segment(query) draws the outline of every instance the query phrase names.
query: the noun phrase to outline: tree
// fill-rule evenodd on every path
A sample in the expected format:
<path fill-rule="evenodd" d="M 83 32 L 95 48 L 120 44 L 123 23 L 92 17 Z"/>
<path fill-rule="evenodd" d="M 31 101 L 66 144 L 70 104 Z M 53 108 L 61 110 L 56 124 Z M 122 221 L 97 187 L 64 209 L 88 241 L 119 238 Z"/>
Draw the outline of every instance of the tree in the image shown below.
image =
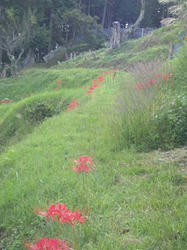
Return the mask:
<path fill-rule="evenodd" d="M 129 27 L 129 28 L 124 30 L 122 37 L 122 40 L 125 40 L 129 39 L 136 29 L 138 28 L 142 21 L 144 17 L 145 13 L 145 0 L 141 0 L 141 7 L 139 16 L 134 24 Z"/>
<path fill-rule="evenodd" d="M 20 20 L 15 17 L 15 13 L 13 9 L 6 9 L 4 13 L 6 17 L 4 21 L 0 26 L 1 38 L 1 42 L 0 47 L 6 54 L 8 58 L 10 64 L 7 64 L 6 68 L 9 68 L 10 74 L 11 75 L 15 75 L 17 71 L 18 67 L 18 64 L 24 52 L 24 45 L 28 32 L 28 22 L 27 18 L 25 18 L 23 20 L 21 24 Z"/>
<path fill-rule="evenodd" d="M 186 0 L 159 0 L 159 2 L 168 8 L 168 12 L 171 18 L 172 17 L 180 19 L 184 19 L 187 20 L 187 5 Z"/>

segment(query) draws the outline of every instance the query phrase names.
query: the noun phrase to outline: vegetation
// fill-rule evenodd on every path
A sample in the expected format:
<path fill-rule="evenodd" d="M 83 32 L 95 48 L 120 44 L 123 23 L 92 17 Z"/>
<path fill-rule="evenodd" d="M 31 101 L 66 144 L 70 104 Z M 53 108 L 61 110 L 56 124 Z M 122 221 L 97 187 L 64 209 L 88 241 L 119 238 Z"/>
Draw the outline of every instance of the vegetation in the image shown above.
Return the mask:
<path fill-rule="evenodd" d="M 0 77 L 4 77 L 14 75 L 24 66 L 34 63 L 43 62 L 45 57 L 54 51 L 59 49 L 59 54 L 63 54 L 54 63 L 67 59 L 71 53 L 78 53 L 92 49 L 98 49 L 104 47 L 104 37 L 103 28 L 111 28 L 113 21 L 118 20 L 124 28 L 127 22 L 130 24 L 135 23 L 140 13 L 142 13 L 141 24 L 138 22 L 142 27 L 160 27 L 161 18 L 167 14 L 167 8 L 156 0 L 141 0 L 142 6 L 145 2 L 145 11 L 141 12 L 141 5 L 139 0 L 127 1 L 115 0 L 107 0 L 103 1 L 99 0 L 92 1 L 78 0 L 73 0 L 69 1 L 63 0 L 50 0 L 28 1 L 23 4 L 21 0 L 11 1 L 2 0 L 0 6 L 0 11 L 1 15 L 0 20 L 0 73 Z"/>
<path fill-rule="evenodd" d="M 23 70 L 20 74 L 13 78 L 0 79 L 0 146 L 2 151 L 0 156 L 0 249 L 23 249 L 34 246 L 43 238 L 59 238 L 75 249 L 155 249 L 178 250 L 185 249 L 186 243 L 186 187 L 185 146 L 187 133 L 186 128 L 186 112 L 185 85 L 186 79 L 185 70 L 187 62 L 185 32 L 185 24 L 177 23 L 172 26 L 163 28 L 144 38 L 125 42 L 120 49 L 109 51 L 102 49 L 94 53 L 89 53 L 47 69 L 42 66 Z M 170 60 L 164 60 L 169 52 L 166 45 L 169 41 L 173 44 L 180 42 L 180 50 L 174 54 Z M 67 205 L 66 209 L 51 221 L 51 205 L 54 210 L 57 203 Z M 175 150 L 161 153 L 160 149 Z M 158 50 L 161 54 L 157 57 Z"/>

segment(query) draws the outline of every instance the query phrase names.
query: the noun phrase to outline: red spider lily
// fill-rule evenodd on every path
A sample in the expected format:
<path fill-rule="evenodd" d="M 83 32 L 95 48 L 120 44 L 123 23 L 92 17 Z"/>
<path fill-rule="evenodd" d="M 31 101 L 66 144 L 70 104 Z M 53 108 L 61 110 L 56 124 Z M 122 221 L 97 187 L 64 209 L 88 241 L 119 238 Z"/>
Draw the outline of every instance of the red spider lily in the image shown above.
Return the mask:
<path fill-rule="evenodd" d="M 74 99 L 67 107 L 66 113 L 67 112 L 71 110 L 72 110 L 80 104 Z"/>
<path fill-rule="evenodd" d="M 163 76 L 161 75 L 163 74 L 157 74 L 153 77 L 158 77 L 158 78 Z"/>
<path fill-rule="evenodd" d="M 104 81 L 104 77 L 100 75 L 100 76 L 97 77 L 98 81 Z"/>
<path fill-rule="evenodd" d="M 98 81 L 98 79 L 93 79 L 92 81 L 95 85 Z"/>
<path fill-rule="evenodd" d="M 6 98 L 2 100 L 1 99 L 1 104 L 5 104 L 10 102 L 12 100 L 7 98 Z"/>
<path fill-rule="evenodd" d="M 93 165 L 93 161 L 91 157 L 87 156 L 80 156 L 78 160 L 74 160 L 75 163 L 81 163 L 79 164 L 87 163 L 91 165 Z"/>
<path fill-rule="evenodd" d="M 94 84 L 88 89 L 93 90 L 98 87 L 100 86 L 98 84 Z"/>
<path fill-rule="evenodd" d="M 144 86 L 140 83 L 139 83 L 133 87 L 136 89 L 142 89 L 143 87 Z"/>
<path fill-rule="evenodd" d="M 165 74 L 163 78 L 161 79 L 164 81 L 165 81 L 169 80 L 171 76 L 169 75 L 171 74 Z"/>
<path fill-rule="evenodd" d="M 58 85 L 62 84 L 63 83 L 62 80 L 57 80 Z"/>
<path fill-rule="evenodd" d="M 43 211 L 38 208 L 35 208 L 34 211 L 38 216 L 42 217 L 46 217 L 47 216 L 47 212 Z"/>
<path fill-rule="evenodd" d="M 92 90 L 90 90 L 85 93 L 86 94 L 91 94 L 92 92 Z"/>
<path fill-rule="evenodd" d="M 104 83 L 104 78 L 103 80 L 99 79 L 98 78 L 98 83 Z"/>
<path fill-rule="evenodd" d="M 68 250 L 72 249 L 71 247 L 67 245 L 66 241 L 63 241 L 59 239 L 53 238 L 49 239 L 51 238 L 42 238 L 42 239 L 34 244 L 26 243 L 25 242 L 25 247 L 30 250 Z"/>
<path fill-rule="evenodd" d="M 89 90 L 84 94 L 91 94 L 94 89 L 98 87 L 99 87 L 99 85 L 95 83 L 96 84 L 92 84 L 94 85 L 90 86 Z"/>
<path fill-rule="evenodd" d="M 81 165 L 77 165 L 77 166 L 71 169 L 75 172 L 82 172 L 86 173 L 90 172 L 94 170 L 94 168 L 87 167 L 89 166 L 87 165 L 79 164 Z"/>
<path fill-rule="evenodd" d="M 145 83 L 146 88 L 147 87 L 157 82 L 155 79 L 150 79 L 149 81 Z"/>
<path fill-rule="evenodd" d="M 39 211 L 38 215 L 41 216 L 46 217 L 47 221 L 51 216 L 51 218 L 53 221 L 58 220 L 60 223 L 65 224 L 71 224 L 73 227 L 76 223 L 83 224 L 85 221 L 85 217 L 81 215 L 82 214 L 78 211 L 71 211 L 67 208 L 65 204 L 61 204 L 57 203 L 50 206 L 47 212 Z"/>
<path fill-rule="evenodd" d="M 110 74 L 114 74 L 112 73 L 116 72 L 115 68 L 114 70 L 111 70 L 107 73 Z"/>

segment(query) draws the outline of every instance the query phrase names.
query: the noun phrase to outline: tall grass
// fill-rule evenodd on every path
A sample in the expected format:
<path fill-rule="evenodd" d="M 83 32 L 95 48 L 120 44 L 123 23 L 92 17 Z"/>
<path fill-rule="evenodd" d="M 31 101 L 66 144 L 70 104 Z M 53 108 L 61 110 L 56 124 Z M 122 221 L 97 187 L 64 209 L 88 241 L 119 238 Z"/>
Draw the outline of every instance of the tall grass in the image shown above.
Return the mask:
<path fill-rule="evenodd" d="M 165 149 L 172 148 L 176 146 L 184 145 L 186 142 L 185 137 L 186 139 L 186 105 L 184 96 L 175 90 L 179 80 L 176 74 L 174 77 L 174 72 L 177 67 L 177 63 L 172 69 L 169 65 L 165 65 L 158 61 L 154 61 L 149 63 L 137 63 L 134 67 L 129 69 L 129 72 L 135 77 L 125 81 L 116 101 L 116 117 L 114 122 L 116 129 L 116 134 L 118 134 L 118 144 L 119 148 L 124 148 L 134 147 L 138 150 L 142 151 L 146 150 L 147 151 L 160 148 Z"/>

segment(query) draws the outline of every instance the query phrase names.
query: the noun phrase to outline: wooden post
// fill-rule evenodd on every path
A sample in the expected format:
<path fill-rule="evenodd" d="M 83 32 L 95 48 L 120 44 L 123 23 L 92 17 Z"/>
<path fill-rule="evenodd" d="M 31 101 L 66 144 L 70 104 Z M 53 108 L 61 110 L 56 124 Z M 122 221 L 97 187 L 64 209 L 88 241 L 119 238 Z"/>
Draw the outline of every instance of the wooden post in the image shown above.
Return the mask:
<path fill-rule="evenodd" d="M 116 22 L 113 22 L 112 33 L 112 35 L 110 43 L 110 48 L 112 49 L 116 48 L 120 48 L 120 23 L 118 21 L 114 21 Z"/>

